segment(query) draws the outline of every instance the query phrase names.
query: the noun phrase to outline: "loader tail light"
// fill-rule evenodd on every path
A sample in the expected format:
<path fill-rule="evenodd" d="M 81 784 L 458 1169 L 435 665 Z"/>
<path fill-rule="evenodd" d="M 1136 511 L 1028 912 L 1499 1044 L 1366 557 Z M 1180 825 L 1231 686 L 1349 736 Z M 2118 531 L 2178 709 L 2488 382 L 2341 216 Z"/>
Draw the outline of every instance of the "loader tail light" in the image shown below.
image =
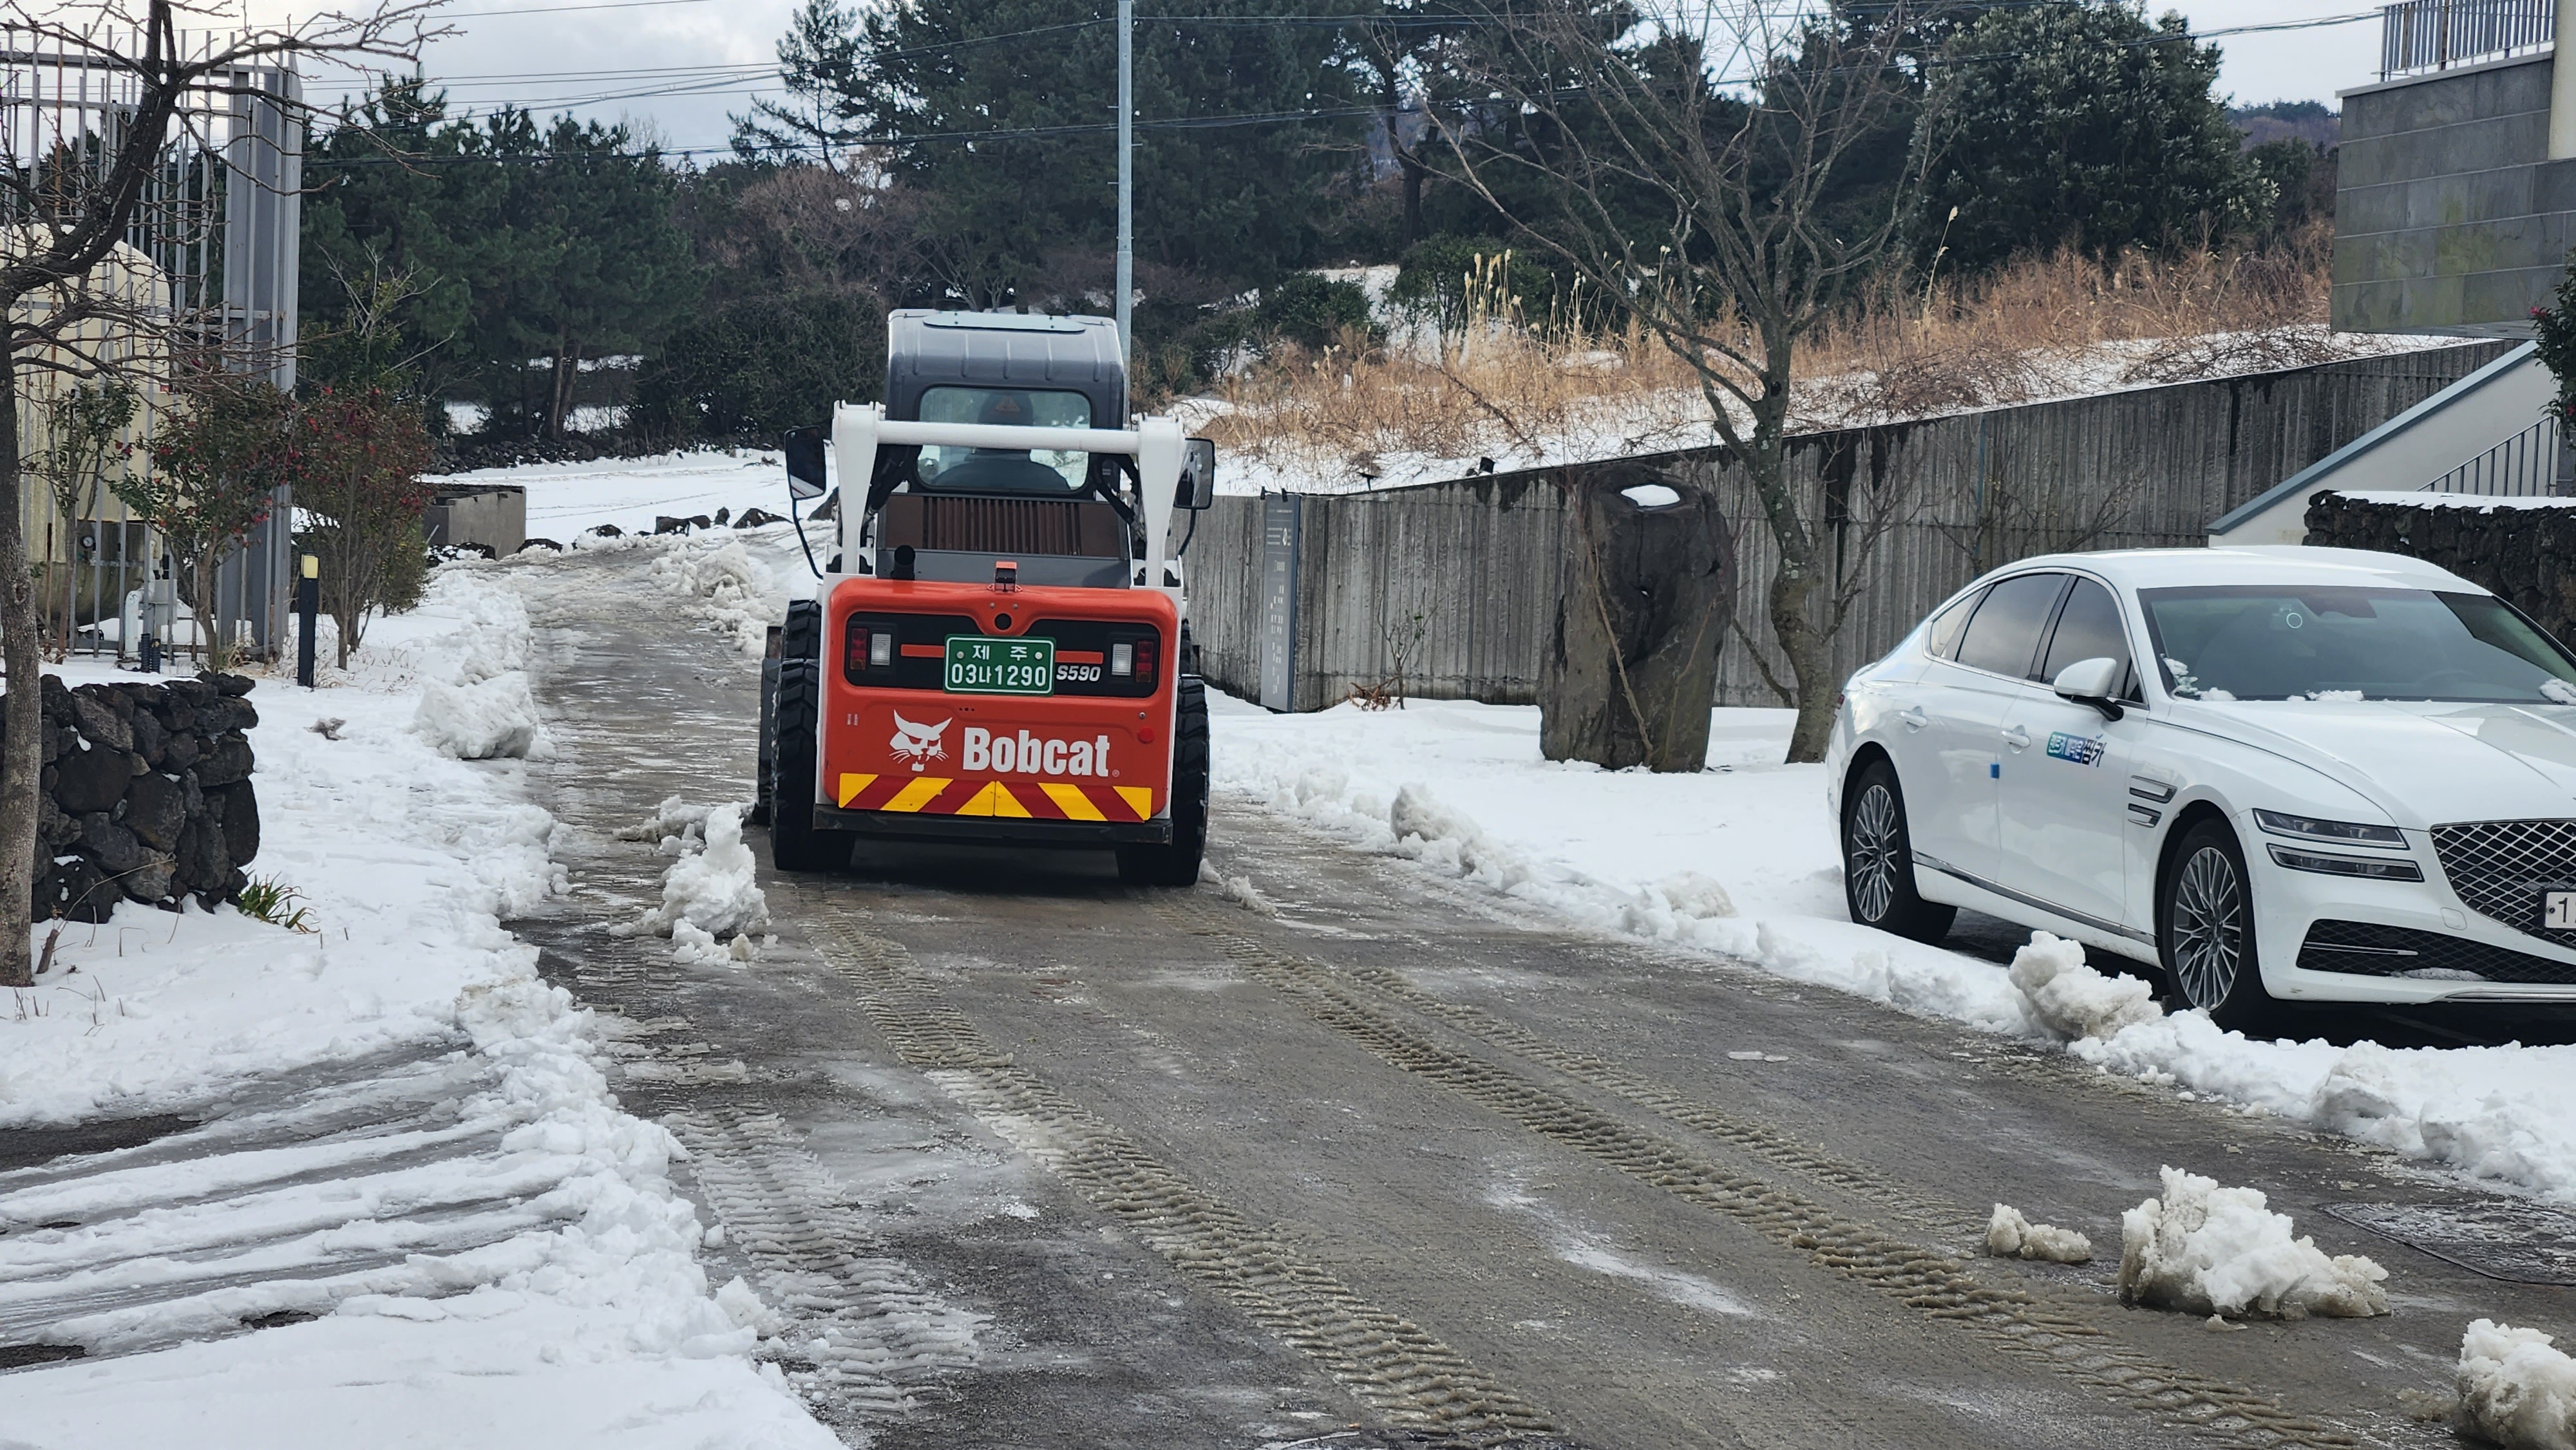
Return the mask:
<path fill-rule="evenodd" d="M 1134 673 L 1140 678 L 1151 679 L 1156 676 L 1158 661 L 1158 644 L 1154 638 L 1148 637 L 1134 642 Z"/>
<path fill-rule="evenodd" d="M 1113 676 L 1127 677 L 1135 674 L 1136 658 L 1136 645 L 1129 641 L 1119 641 L 1112 644 L 1109 651 L 1109 669 Z"/>
<path fill-rule="evenodd" d="M 894 632 L 880 626 L 875 627 L 853 623 L 847 633 L 845 667 L 852 674 L 869 669 L 882 669 L 891 665 L 895 643 Z"/>

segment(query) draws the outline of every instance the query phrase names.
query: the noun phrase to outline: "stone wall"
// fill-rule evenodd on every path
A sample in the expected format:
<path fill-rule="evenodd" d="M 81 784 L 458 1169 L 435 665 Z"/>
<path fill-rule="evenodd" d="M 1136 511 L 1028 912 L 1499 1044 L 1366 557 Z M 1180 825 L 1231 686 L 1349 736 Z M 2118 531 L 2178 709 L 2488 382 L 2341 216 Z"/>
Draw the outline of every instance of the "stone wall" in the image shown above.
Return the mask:
<path fill-rule="evenodd" d="M 255 682 L 245 676 L 206 673 L 194 679 L 92 683 L 68 689 L 51 674 L 42 678 L 43 766 L 33 912 L 36 919 L 106 920 L 117 901 L 129 899 L 175 910 L 191 895 L 208 908 L 238 896 L 247 879 L 242 867 L 257 854 L 260 829 L 248 732 L 259 720 L 246 696 Z"/>
<path fill-rule="evenodd" d="M 2509 600 L 2562 642 L 2576 642 L 2576 505 L 2513 507 L 2467 501 L 2455 506 L 2430 506 L 2354 498 L 2323 490 L 2309 502 L 2306 544 L 2394 552 L 2427 560 Z"/>

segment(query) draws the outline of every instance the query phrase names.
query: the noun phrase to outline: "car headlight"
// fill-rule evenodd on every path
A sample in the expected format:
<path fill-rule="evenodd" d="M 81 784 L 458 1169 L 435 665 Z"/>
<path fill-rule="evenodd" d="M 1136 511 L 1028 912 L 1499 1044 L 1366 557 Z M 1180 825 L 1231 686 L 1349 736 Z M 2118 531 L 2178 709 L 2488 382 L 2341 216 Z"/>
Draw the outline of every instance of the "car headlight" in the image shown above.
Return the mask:
<path fill-rule="evenodd" d="M 2420 882 L 2425 878 L 2416 862 L 2407 859 L 2342 857 L 2300 850 L 2277 844 L 2268 844 L 2268 852 L 2273 862 L 2287 869 L 2324 874 L 2393 881 Z"/>
<path fill-rule="evenodd" d="M 2404 849 L 2407 844 L 2402 831 L 2390 826 L 2325 820 L 2257 809 L 2252 813 L 2263 832 L 2325 844 Z"/>

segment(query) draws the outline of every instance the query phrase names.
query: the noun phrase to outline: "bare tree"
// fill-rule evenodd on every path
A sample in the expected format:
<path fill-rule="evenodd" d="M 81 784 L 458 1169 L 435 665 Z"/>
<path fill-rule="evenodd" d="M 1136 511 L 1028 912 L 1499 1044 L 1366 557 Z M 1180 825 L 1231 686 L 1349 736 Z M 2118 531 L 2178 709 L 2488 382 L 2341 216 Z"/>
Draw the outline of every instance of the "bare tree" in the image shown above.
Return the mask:
<path fill-rule="evenodd" d="M 283 28 L 252 28 L 212 35 L 182 27 L 226 25 L 225 12 L 154 0 L 65 5 L 10 0 L 0 4 L 0 29 L 18 53 L 41 50 L 110 81 L 100 92 L 130 98 L 127 104 L 70 112 L 78 120 L 40 127 L 13 103 L 0 134 L 0 327 L 7 345 L 0 349 L 0 662 L 9 685 L 0 707 L 0 986 L 31 981 L 29 918 L 40 777 L 39 608 L 25 539 L 19 399 L 29 380 L 47 374 L 69 381 L 130 377 L 150 366 L 188 327 L 151 283 L 152 260 L 125 244 L 147 187 L 178 145 L 221 149 L 207 129 L 231 97 L 256 94 L 292 109 L 296 101 L 257 91 L 255 72 L 312 59 L 414 61 L 429 31 L 430 0 L 398 0 L 358 12 L 325 12 Z"/>
<path fill-rule="evenodd" d="M 1777 566 L 1767 586 L 1772 631 L 1791 676 L 1772 685 L 1798 711 L 1787 759 L 1821 759 L 1840 682 L 1831 657 L 1870 553 L 1899 515 L 1899 500 L 1848 498 L 1839 518 L 1827 518 L 1828 500 L 1793 477 L 1789 440 L 1792 370 L 1800 343 L 1886 251 L 1921 190 L 1929 148 L 1918 145 L 1898 175 L 1856 176 L 1854 150 L 1905 125 L 1925 102 L 1906 55 L 1918 18 L 1906 4 L 1838 9 L 1792 0 L 1710 5 L 1684 0 L 1599 5 L 1583 0 L 1499 0 L 1481 81 L 1494 100 L 1463 122 L 1436 113 L 1455 173 L 1601 296 L 1619 300 L 1696 377 L 1730 473 L 1741 481 L 1776 546 Z M 1698 619 L 1674 626 L 1702 639 L 1717 636 Z M 1646 702 L 1647 713 L 1666 713 L 1675 702 Z"/>

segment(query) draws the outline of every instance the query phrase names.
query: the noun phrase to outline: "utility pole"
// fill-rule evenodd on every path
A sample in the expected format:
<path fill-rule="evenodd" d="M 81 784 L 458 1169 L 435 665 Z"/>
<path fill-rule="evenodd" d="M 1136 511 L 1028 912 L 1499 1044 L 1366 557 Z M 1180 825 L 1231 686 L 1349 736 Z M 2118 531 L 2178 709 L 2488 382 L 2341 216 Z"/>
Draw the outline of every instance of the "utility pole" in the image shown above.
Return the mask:
<path fill-rule="evenodd" d="M 1115 316 L 1121 344 L 1122 363 L 1132 361 L 1133 225 L 1133 0 L 1118 0 L 1118 227 L 1115 269 Z"/>

